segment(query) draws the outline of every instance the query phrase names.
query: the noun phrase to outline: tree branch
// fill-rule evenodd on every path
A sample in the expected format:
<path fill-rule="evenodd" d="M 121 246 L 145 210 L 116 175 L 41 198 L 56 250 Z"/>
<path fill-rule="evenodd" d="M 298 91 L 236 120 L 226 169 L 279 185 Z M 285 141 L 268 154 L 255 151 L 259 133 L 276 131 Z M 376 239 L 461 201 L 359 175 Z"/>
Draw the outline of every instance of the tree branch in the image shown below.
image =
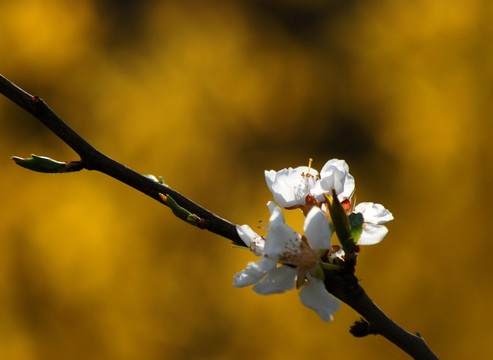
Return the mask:
<path fill-rule="evenodd" d="M 237 233 L 235 225 L 200 206 L 169 187 L 152 180 L 123 165 L 107 156 L 96 149 L 71 128 L 59 117 L 38 97 L 29 94 L 0 75 L 0 92 L 11 100 L 34 116 L 76 152 L 80 156 L 83 168 L 90 170 L 96 170 L 112 177 L 151 197 L 159 202 L 163 203 L 160 193 L 171 197 L 180 206 L 204 220 L 201 227 L 230 240 L 239 245 L 244 245 Z"/>
<path fill-rule="evenodd" d="M 336 273 L 325 271 L 325 286 L 330 293 L 348 305 L 361 315 L 366 320 L 367 332 L 361 332 L 357 333 L 353 332 L 355 326 L 361 326 L 361 322 L 357 322 L 353 327 L 351 333 L 355 336 L 360 337 L 372 334 L 380 334 L 400 348 L 415 359 L 426 360 L 437 360 L 438 358 L 426 344 L 424 340 L 421 336 L 412 334 L 407 331 L 398 325 L 393 321 L 380 309 L 374 303 L 359 284 L 357 278 L 351 272 L 345 271 L 341 273 Z"/>
<path fill-rule="evenodd" d="M 30 95 L 0 75 L 0 93 L 30 113 L 41 122 L 76 152 L 80 156 L 81 160 L 66 163 L 71 172 L 83 169 L 99 171 L 124 183 L 162 203 L 167 204 L 165 200 L 169 196 L 181 208 L 196 216 L 201 220 L 198 226 L 230 240 L 239 245 L 245 246 L 236 230 L 236 225 L 218 216 L 195 203 L 169 187 L 142 175 L 105 155 L 91 145 L 70 127 L 47 106 L 39 97 Z M 396 345 L 415 359 L 426 360 L 433 360 L 438 359 L 420 336 L 411 334 L 396 324 L 381 311 L 366 294 L 351 270 L 339 272 L 325 271 L 325 286 L 330 293 L 351 307 L 367 320 L 357 323 L 354 328 L 359 326 L 359 330 L 351 332 L 356 336 L 364 336 L 370 334 L 380 334 Z"/>

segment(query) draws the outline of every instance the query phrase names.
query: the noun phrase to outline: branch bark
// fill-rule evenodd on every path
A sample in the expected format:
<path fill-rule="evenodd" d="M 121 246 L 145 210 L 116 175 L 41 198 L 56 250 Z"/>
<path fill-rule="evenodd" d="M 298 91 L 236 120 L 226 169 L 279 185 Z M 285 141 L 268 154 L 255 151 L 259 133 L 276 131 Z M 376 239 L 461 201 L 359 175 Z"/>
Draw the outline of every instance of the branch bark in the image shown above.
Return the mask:
<path fill-rule="evenodd" d="M 30 113 L 41 122 L 70 147 L 80 156 L 83 167 L 88 170 L 96 170 L 114 178 L 149 196 L 163 204 L 160 193 L 172 197 L 176 202 L 180 206 L 204 220 L 204 228 L 216 234 L 231 240 L 237 244 L 243 244 L 236 231 L 235 225 L 193 202 L 178 192 L 163 184 L 158 183 L 103 154 L 95 148 L 70 127 L 48 107 L 43 100 L 24 91 L 0 75 L 0 92 L 22 108 Z"/>
<path fill-rule="evenodd" d="M 428 346 L 420 335 L 410 333 L 391 320 L 370 298 L 359 284 L 355 275 L 348 271 L 340 273 L 336 273 L 325 271 L 325 286 L 330 293 L 348 305 L 361 315 L 366 321 L 367 333 L 361 333 L 357 335 L 352 331 L 353 335 L 360 337 L 372 334 L 375 335 L 379 334 L 383 336 L 415 359 L 424 360 L 437 360 L 438 358 Z M 355 325 L 357 327 L 358 321 Z"/>
<path fill-rule="evenodd" d="M 75 151 L 82 158 L 77 163 L 87 170 L 96 170 L 120 181 L 160 202 L 165 203 L 160 194 L 171 196 L 178 205 L 203 220 L 200 226 L 239 245 L 244 245 L 236 230 L 236 225 L 220 217 L 195 203 L 178 192 L 163 184 L 158 183 L 114 160 L 99 151 L 90 144 L 70 127 L 47 106 L 43 100 L 26 92 L 12 83 L 0 74 L 0 93 L 30 113 Z M 356 336 L 362 336 L 379 333 L 415 359 L 424 360 L 434 360 L 439 358 L 431 350 L 420 336 L 409 333 L 394 322 L 377 307 L 359 284 L 352 271 L 335 272 L 325 271 L 325 286 L 330 293 L 351 307 L 365 319 L 365 330 Z"/>

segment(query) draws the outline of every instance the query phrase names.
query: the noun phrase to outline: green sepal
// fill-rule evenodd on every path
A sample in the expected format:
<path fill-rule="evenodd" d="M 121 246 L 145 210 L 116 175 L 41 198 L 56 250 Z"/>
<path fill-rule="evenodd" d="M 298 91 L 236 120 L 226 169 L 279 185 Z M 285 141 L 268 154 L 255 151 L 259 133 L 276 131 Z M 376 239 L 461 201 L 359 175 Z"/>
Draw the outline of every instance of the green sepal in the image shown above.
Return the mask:
<path fill-rule="evenodd" d="M 351 236 L 355 244 L 358 241 L 361 235 L 363 230 L 364 220 L 363 215 L 360 213 L 352 213 L 348 216 L 351 229 Z"/>
<path fill-rule="evenodd" d="M 317 258 L 321 258 L 328 253 L 328 250 L 326 249 L 317 249 L 319 250 L 314 250 L 315 254 Z"/>
<path fill-rule="evenodd" d="M 323 269 L 328 270 L 340 270 L 343 268 L 340 265 L 328 263 L 326 262 L 320 262 L 320 265 Z"/>
<path fill-rule="evenodd" d="M 20 166 L 33 171 L 45 173 L 62 173 L 69 172 L 78 171 L 82 169 L 81 162 L 61 162 L 47 157 L 31 154 L 31 158 L 23 158 L 15 156 L 11 158 Z"/>
<path fill-rule="evenodd" d="M 301 289 L 303 287 L 305 283 L 305 273 L 300 271 L 300 272 L 297 273 L 296 282 L 295 280 L 295 285 L 297 290 Z"/>
<path fill-rule="evenodd" d="M 310 275 L 315 278 L 323 281 L 325 278 L 323 270 L 321 264 L 317 264 L 311 268 L 310 271 Z"/>

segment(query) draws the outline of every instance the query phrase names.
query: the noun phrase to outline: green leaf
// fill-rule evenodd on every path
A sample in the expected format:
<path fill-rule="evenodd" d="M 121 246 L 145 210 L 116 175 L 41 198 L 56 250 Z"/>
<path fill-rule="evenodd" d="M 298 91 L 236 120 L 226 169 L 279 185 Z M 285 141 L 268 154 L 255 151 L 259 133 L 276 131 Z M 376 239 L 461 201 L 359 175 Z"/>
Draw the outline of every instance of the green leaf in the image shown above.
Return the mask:
<path fill-rule="evenodd" d="M 352 213 L 348 216 L 351 229 L 351 236 L 355 244 L 358 241 L 361 235 L 363 228 L 364 222 L 363 215 L 360 213 Z"/>
<path fill-rule="evenodd" d="M 75 162 L 62 162 L 43 156 L 39 156 L 32 154 L 30 158 L 23 158 L 15 156 L 11 158 L 17 163 L 15 164 L 33 171 L 45 173 L 61 173 L 77 171 L 83 169 L 82 162 L 73 161 Z"/>

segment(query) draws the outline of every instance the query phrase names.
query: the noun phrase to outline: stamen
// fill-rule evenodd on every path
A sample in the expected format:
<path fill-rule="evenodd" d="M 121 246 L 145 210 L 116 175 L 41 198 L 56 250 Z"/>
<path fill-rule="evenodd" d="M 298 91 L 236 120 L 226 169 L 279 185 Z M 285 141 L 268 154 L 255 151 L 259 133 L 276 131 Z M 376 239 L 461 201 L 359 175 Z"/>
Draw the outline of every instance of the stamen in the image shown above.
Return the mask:
<path fill-rule="evenodd" d="M 311 185 L 313 185 L 313 181 L 315 180 L 315 176 L 311 173 L 311 168 L 313 160 L 312 158 L 309 158 L 308 169 L 307 173 L 303 172 L 301 173 L 301 177 L 302 177 L 305 184 L 306 190 L 307 195 L 305 199 L 305 204 L 307 205 L 312 203 L 312 200 L 315 200 L 315 203 L 317 203 L 316 199 L 314 198 L 310 195 Z M 304 208 L 308 211 L 309 209 Z M 309 180 L 314 179 L 311 181 Z"/>
<path fill-rule="evenodd" d="M 312 158 L 309 158 L 308 170 L 307 173 L 302 172 L 301 176 L 305 178 L 306 180 L 306 178 L 310 178 L 310 177 L 314 178 L 314 175 L 311 174 L 311 167 L 313 160 Z"/>
<path fill-rule="evenodd" d="M 256 227 L 260 230 L 264 230 L 262 231 L 268 232 L 269 228 L 269 225 L 264 222 L 265 221 L 260 220 L 259 223 L 260 224 Z"/>

